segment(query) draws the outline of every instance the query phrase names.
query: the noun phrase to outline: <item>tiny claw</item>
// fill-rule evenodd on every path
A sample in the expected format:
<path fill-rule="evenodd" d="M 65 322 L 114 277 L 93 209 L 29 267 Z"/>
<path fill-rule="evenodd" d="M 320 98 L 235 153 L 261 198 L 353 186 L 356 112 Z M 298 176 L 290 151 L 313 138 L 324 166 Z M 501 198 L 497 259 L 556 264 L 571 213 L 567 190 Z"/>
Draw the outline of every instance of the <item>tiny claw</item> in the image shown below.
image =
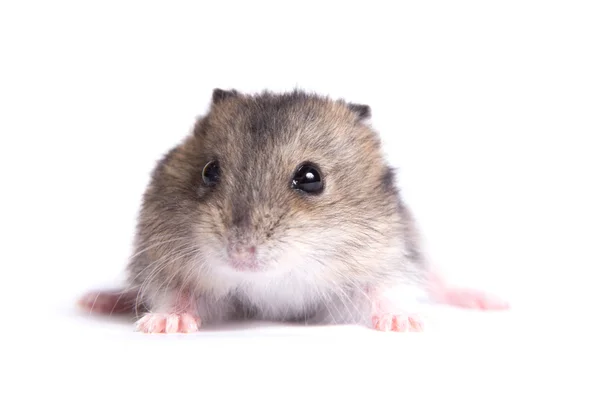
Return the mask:
<path fill-rule="evenodd" d="M 137 329 L 142 332 L 147 333 L 190 333 L 198 330 L 200 319 L 186 313 L 181 314 L 171 313 L 172 314 L 162 313 L 148 313 L 139 320 L 137 324 Z"/>
<path fill-rule="evenodd" d="M 400 332 L 422 332 L 424 328 L 422 319 L 418 315 L 398 314 L 385 313 L 383 314 L 373 316 L 373 327 L 377 330 L 387 332 L 387 331 Z"/>

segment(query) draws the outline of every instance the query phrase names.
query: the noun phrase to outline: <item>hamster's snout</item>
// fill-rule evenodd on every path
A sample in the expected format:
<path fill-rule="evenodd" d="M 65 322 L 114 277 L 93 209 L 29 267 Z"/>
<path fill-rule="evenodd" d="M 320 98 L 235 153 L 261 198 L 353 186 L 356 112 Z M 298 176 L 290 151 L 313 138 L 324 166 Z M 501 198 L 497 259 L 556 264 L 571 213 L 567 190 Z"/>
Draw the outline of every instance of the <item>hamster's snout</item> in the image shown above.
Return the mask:
<path fill-rule="evenodd" d="M 248 271 L 257 270 L 259 266 L 257 260 L 257 251 L 256 246 L 240 243 L 230 243 L 227 248 L 227 253 L 229 261 L 234 268 L 239 270 Z"/>

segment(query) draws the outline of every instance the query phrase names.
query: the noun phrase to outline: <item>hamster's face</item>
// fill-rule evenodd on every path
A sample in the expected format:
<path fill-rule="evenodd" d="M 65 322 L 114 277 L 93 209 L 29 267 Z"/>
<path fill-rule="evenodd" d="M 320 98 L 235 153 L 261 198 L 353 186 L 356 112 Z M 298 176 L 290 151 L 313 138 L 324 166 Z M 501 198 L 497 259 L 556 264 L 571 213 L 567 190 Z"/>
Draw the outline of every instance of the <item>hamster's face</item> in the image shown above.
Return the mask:
<path fill-rule="evenodd" d="M 148 235 L 170 232 L 171 237 L 186 236 L 197 249 L 194 267 L 219 275 L 249 280 L 288 275 L 295 279 L 341 281 L 360 276 L 375 276 L 374 263 L 397 252 L 402 233 L 398 198 L 391 171 L 383 161 L 377 136 L 364 121 L 368 108 L 296 92 L 280 95 L 266 93 L 250 96 L 215 90 L 210 112 L 198 121 L 193 134 L 167 155 L 157 168 L 146 196 L 143 215 L 155 222 L 146 224 Z"/>

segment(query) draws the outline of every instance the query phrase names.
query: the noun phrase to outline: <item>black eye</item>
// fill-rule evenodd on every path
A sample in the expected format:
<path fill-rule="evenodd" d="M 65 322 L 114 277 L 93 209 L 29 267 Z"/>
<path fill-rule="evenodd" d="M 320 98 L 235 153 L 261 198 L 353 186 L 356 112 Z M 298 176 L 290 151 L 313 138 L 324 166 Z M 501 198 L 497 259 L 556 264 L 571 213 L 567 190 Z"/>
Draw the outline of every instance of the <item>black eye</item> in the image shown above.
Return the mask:
<path fill-rule="evenodd" d="M 204 166 L 202 173 L 203 180 L 205 184 L 209 186 L 213 186 L 217 184 L 219 180 L 220 174 L 220 169 L 218 161 L 210 161 Z"/>
<path fill-rule="evenodd" d="M 317 194 L 321 192 L 323 188 L 323 183 L 321 173 L 316 165 L 309 163 L 302 163 L 296 170 L 291 185 L 293 189 L 300 190 L 307 193 L 313 194 Z"/>

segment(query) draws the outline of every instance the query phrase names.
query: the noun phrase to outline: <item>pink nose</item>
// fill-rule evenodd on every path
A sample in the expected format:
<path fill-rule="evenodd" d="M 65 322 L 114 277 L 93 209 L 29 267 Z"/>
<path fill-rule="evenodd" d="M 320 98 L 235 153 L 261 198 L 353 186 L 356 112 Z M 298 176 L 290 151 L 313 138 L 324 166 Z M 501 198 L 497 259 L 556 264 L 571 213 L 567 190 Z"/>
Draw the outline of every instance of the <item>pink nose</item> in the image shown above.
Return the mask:
<path fill-rule="evenodd" d="M 247 270 L 252 269 L 256 269 L 257 264 L 256 255 L 256 246 L 238 246 L 230 246 L 228 249 L 228 254 L 232 264 L 236 269 Z"/>

